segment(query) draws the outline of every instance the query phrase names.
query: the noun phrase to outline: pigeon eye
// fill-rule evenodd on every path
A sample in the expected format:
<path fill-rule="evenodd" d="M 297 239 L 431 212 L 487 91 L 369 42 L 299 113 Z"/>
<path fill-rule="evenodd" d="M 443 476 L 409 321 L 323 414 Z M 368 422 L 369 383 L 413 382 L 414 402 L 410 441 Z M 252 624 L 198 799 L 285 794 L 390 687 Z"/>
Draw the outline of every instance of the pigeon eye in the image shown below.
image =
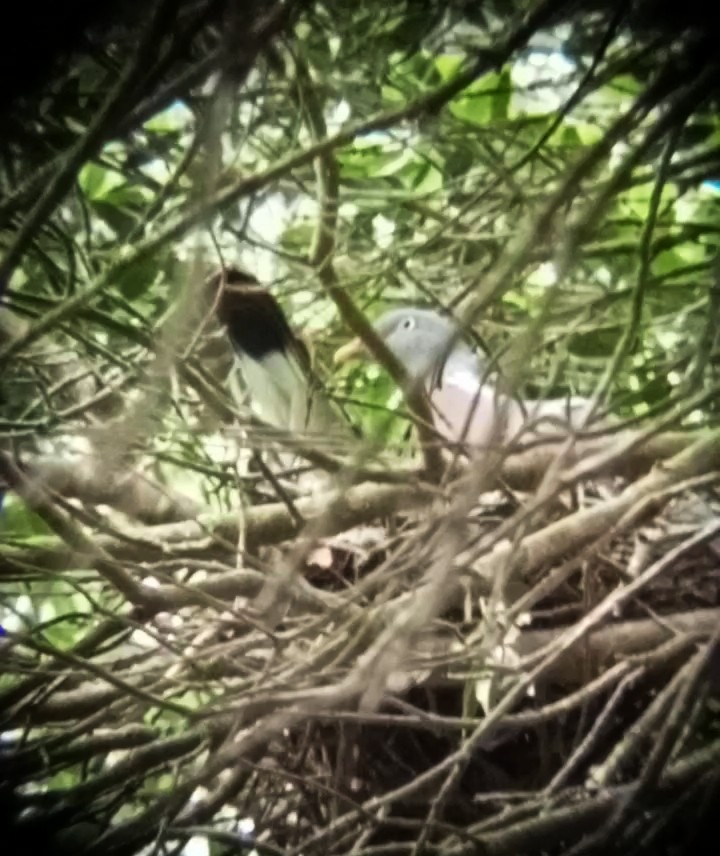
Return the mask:
<path fill-rule="evenodd" d="M 400 327 L 404 330 L 412 330 L 415 326 L 415 322 L 413 318 L 407 316 L 402 322 Z"/>

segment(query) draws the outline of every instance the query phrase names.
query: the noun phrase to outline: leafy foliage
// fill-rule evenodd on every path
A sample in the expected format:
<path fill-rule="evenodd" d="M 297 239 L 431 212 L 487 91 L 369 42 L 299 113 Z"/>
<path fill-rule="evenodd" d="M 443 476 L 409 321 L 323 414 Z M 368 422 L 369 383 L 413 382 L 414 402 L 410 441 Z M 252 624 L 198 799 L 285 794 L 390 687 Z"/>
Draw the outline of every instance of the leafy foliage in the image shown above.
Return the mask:
<path fill-rule="evenodd" d="M 490 496 L 460 538 L 443 508 L 413 517 L 404 510 L 427 489 L 414 468 L 398 501 L 349 493 L 357 461 L 342 472 L 343 513 L 302 505 L 308 527 L 297 525 L 295 482 L 260 471 L 254 453 L 274 447 L 248 407 L 227 394 L 231 355 L 198 298 L 207 273 L 225 264 L 246 267 L 267 283 L 308 342 L 318 373 L 368 441 L 359 472 L 402 482 L 417 453 L 404 397 L 383 367 L 371 362 L 335 369 L 332 353 L 350 335 L 339 289 L 370 320 L 392 305 L 421 304 L 452 310 L 497 364 L 508 388 L 530 397 L 596 394 L 622 427 L 718 430 L 720 210 L 720 68 L 709 56 L 693 12 L 647 33 L 647 3 L 616 20 L 592 4 L 463 3 L 372 3 L 250 3 L 237 21 L 225 4 L 163 3 L 102 37 L 91 27 L 88 50 L 69 53 L 35 95 L 19 92 L 2 157 L 0 372 L 0 487 L 9 491 L 0 510 L 0 619 L 7 631 L 0 687 L 8 778 L 0 780 L 0 798 L 17 799 L 22 835 L 42 816 L 53 846 L 71 852 L 135 853 L 148 846 L 216 854 L 244 847 L 239 822 L 253 818 L 258 852 L 325 852 L 462 853 L 485 844 L 496 852 L 570 852 L 574 841 L 594 828 L 591 813 L 572 830 L 552 813 L 584 798 L 578 818 L 596 797 L 583 785 L 597 762 L 611 797 L 605 820 L 639 781 L 638 744 L 624 749 L 617 722 L 660 732 L 676 765 L 661 783 L 671 795 L 711 778 L 717 759 L 717 711 L 708 688 L 681 708 L 671 688 L 698 682 L 717 642 L 704 622 L 664 659 L 656 649 L 598 690 L 587 678 L 544 684 L 518 639 L 554 644 L 582 615 L 615 604 L 627 619 L 719 609 L 717 559 L 706 553 L 687 565 L 691 593 L 650 587 L 624 599 L 630 561 L 620 537 L 682 486 L 651 480 L 626 507 L 588 544 L 580 537 L 527 572 L 551 574 L 578 560 L 552 590 L 531 576 L 523 581 L 536 636 L 523 635 L 517 613 L 506 620 L 475 567 L 508 537 L 520 548 L 565 515 L 590 511 L 608 498 L 594 485 L 558 511 L 549 489 L 533 518 L 534 495 Z M 468 587 L 464 602 L 454 578 L 405 615 L 414 591 L 456 560 Z M 556 839 L 515 839 L 523 814 L 541 820 L 545 794 Z M 717 451 L 678 469 L 691 486 L 712 487 Z M 456 634 L 437 654 L 414 644 L 450 621 Z M 575 755 L 607 709 L 609 737 Z M 658 710 L 690 721 L 686 735 L 660 729 Z M 511 737 L 508 749 L 487 724 L 498 709 Z M 520 805 L 504 821 L 496 791 Z M 432 684 L 437 662 L 448 663 L 445 688 Z M 421 777 L 432 771 L 440 794 L 423 792 Z M 648 808 L 647 841 L 655 841 L 657 815 Z M 375 673 L 388 679 L 369 699 Z M 628 826 L 623 844 L 644 833 Z M 417 777 L 418 799 L 404 797 Z"/>

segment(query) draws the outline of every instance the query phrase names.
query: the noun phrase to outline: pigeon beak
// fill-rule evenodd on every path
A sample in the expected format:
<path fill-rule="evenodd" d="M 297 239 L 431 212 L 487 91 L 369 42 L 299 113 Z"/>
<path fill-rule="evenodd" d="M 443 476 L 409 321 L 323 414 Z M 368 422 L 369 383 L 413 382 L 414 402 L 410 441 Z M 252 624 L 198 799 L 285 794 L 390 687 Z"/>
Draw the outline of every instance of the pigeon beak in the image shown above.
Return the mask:
<path fill-rule="evenodd" d="M 359 359 L 367 355 L 367 350 L 364 344 L 360 338 L 356 337 L 346 344 L 338 349 L 334 354 L 332 362 L 336 365 L 341 365 L 351 361 Z"/>

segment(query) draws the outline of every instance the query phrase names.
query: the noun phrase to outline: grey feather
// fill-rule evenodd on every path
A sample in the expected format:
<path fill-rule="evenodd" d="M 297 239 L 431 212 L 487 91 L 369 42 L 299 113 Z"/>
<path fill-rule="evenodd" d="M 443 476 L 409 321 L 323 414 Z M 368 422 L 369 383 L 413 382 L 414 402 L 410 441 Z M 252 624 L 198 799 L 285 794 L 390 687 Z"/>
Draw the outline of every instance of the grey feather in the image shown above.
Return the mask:
<path fill-rule="evenodd" d="M 475 373 L 479 380 L 483 373 L 485 363 L 463 340 L 459 326 L 454 320 L 429 309 L 405 308 L 391 310 L 383 314 L 373 325 L 376 332 L 403 365 L 412 380 L 426 382 L 436 386 L 441 383 L 443 370 L 451 357 L 454 366 L 463 364 L 466 369 Z"/>
<path fill-rule="evenodd" d="M 412 380 L 424 384 L 434 406 L 437 431 L 453 441 L 466 440 L 477 445 L 484 445 L 498 439 L 510 440 L 518 437 L 530 424 L 534 433 L 551 428 L 582 428 L 592 403 L 587 399 L 578 398 L 529 401 L 502 394 L 486 378 L 487 370 L 486 361 L 473 350 L 462 337 L 460 327 L 454 320 L 429 309 L 404 308 L 387 311 L 374 323 L 374 329 L 405 368 Z"/>

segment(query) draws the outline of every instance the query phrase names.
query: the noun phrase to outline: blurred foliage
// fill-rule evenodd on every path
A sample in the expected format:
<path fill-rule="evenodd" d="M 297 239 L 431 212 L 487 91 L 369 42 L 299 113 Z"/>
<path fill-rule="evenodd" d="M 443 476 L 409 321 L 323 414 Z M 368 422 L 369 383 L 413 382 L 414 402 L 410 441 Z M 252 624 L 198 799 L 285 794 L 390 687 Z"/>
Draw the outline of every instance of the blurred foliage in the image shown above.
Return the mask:
<path fill-rule="evenodd" d="M 32 242 L 12 277 L 7 305 L 17 321 L 32 322 L 84 288 L 138 242 L 159 232 L 211 188 L 208 175 L 217 173 L 220 188 L 267 168 L 313 141 L 295 65 L 300 56 L 330 131 L 390 112 L 450 81 L 513 22 L 491 5 L 476 15 L 469 4 L 368 4 L 318 5 L 297 21 L 291 43 L 276 46 L 273 62 L 262 56 L 242 84 L 214 97 L 211 85 L 174 101 L 123 135 L 110 140 L 79 170 L 74 187 Z M 363 134 L 334 152 L 339 168 L 339 212 L 334 263 L 343 285 L 371 319 L 389 306 L 407 303 L 459 308 L 574 165 L 599 143 L 614 119 L 639 97 L 645 80 L 634 73 L 640 58 L 626 36 L 611 42 L 594 74 L 588 74 L 588 59 L 567 50 L 583 26 L 578 21 L 541 32 L 499 69 L 483 74 L 450 99 L 444 110 L 418 113 Z M 717 340 L 706 329 L 719 318 L 711 297 L 711 262 L 720 245 L 720 120 L 702 104 L 664 145 L 671 147 L 662 170 L 663 148 L 644 158 L 616 190 L 601 222 L 577 247 L 574 264 L 555 282 L 563 228 L 611 178 L 612 171 L 664 111 L 659 104 L 566 201 L 520 277 L 478 317 L 474 332 L 525 393 L 532 395 L 590 394 L 627 329 L 633 303 L 641 291 L 641 316 L 630 347 L 612 382 L 611 407 L 627 419 L 660 413 L 685 392 L 709 382 L 718 372 Z M 78 407 L 108 384 L 118 385 L 127 401 L 152 387 L 153 342 L 190 278 L 224 263 L 241 263 L 271 285 L 296 327 L 311 341 L 318 368 L 366 436 L 401 447 L 407 442 L 408 423 L 388 416 L 403 400 L 385 373 L 376 365 L 353 365 L 332 376 L 332 351 L 349 335 L 306 261 L 317 225 L 318 189 L 311 164 L 292 169 L 213 215 L 201 230 L 179 235 L 110 276 L 106 288 L 28 352 L 23 361 L 6 367 L 3 382 L 3 425 L 22 451 L 79 432 L 107 415 L 97 406 Z M 226 475 L 227 451 L 216 452 L 204 403 L 175 376 L 142 449 L 165 478 L 225 509 L 232 506 L 233 488 Z M 73 63 L 53 111 L 53 120 L 82 135 L 82 106 L 101 86 L 100 57 L 87 55 Z M 22 521 L 19 501 L 7 508 L 1 527 L 8 538 L 37 529 L 34 516 Z M 517 374 L 512 345 L 541 317 L 542 330 Z M 216 147 L 207 148 L 208 118 L 220 101 L 223 124 Z M 692 416 L 696 423 L 716 418 L 719 403 L 711 401 Z M 6 175 L 22 170 L 25 152 L 13 152 Z"/>
<path fill-rule="evenodd" d="M 18 453 L 71 449 L 102 425 L 120 426 L 136 404 L 149 419 L 130 452 L 160 479 L 219 511 L 236 507 L 235 453 L 218 432 L 220 417 L 176 368 L 157 374 L 165 351 L 202 374 L 210 387 L 227 401 L 226 370 L 203 358 L 204 338 L 175 347 L 163 336 L 185 293 L 222 262 L 252 269 L 279 297 L 291 321 L 309 340 L 319 372 L 366 436 L 407 455 L 408 422 L 390 418 L 403 399 L 382 369 L 374 365 L 352 365 L 333 374 L 332 353 L 349 335 L 308 258 L 318 227 L 319 182 L 310 159 L 257 184 L 191 224 L 181 219 L 193 207 L 317 142 L 307 114 L 309 98 L 319 103 L 329 135 L 357 124 L 361 131 L 331 151 L 339 172 L 338 218 L 332 262 L 342 285 L 370 319 L 390 306 L 418 303 L 462 310 L 518 237 L 527 231 L 574 166 L 598 150 L 613 123 L 666 71 L 669 79 L 653 106 L 567 194 L 513 282 L 477 316 L 473 332 L 521 392 L 531 395 L 592 394 L 636 316 L 636 326 L 612 380 L 609 407 L 628 421 L 655 415 L 718 380 L 720 307 L 712 264 L 720 248 L 720 126 L 712 87 L 617 180 L 619 168 L 663 117 L 697 68 L 682 66 L 683 52 L 652 33 L 645 43 L 592 11 L 569 20 L 563 3 L 527 43 L 517 44 L 438 109 L 424 105 L 392 120 L 393 113 L 439 89 L 504 42 L 530 3 L 373 3 L 302 4 L 284 33 L 256 56 L 246 76 L 201 79 L 128 127 L 119 120 L 77 171 L 71 188 L 29 239 L 9 280 L 2 312 L 13 321 L 1 330 L 0 351 L 37 322 L 106 277 L 105 286 L 1 368 L 0 443 Z M 82 138 L 116 78 L 129 32 L 121 32 L 114 48 L 76 55 L 39 102 L 34 122 L 8 124 L 14 135 L 2 155 L 3 216 L 0 249 L 8 249 L 64 154 Z M 30 568 L 21 593 L 13 580 L 0 589 L 6 625 L 31 627 L 38 641 L 66 651 L 98 625 L 93 596 L 111 613 L 117 602 L 99 583 L 78 588 Z M 0 537 L 9 546 L 31 548 L 49 532 L 46 524 L 15 497 L 5 497 Z M 220 681 L 188 690 L 171 699 L 190 712 L 202 710 L 221 692 Z M 606 189 L 611 194 L 600 219 L 573 244 L 570 228 Z M 184 720 L 177 710 L 147 707 L 143 721 L 171 734 Z M 687 424 L 717 424 L 720 403 L 714 398 L 688 414 Z M 87 771 L 81 763 L 47 780 L 58 789 L 82 781 Z M 216 20 L 197 36 L 207 51 L 218 43 Z M 173 776 L 145 780 L 148 792 L 172 789 Z M 182 62 L 195 63 L 202 52 L 190 38 Z M 169 238 L 135 257 L 137 248 L 167 231 Z M 680 29 L 678 44 L 696 45 L 697 33 Z M 2 674 L 0 688 L 16 687 L 22 676 Z M 371 129 L 361 128 L 371 115 L 379 117 Z"/>

